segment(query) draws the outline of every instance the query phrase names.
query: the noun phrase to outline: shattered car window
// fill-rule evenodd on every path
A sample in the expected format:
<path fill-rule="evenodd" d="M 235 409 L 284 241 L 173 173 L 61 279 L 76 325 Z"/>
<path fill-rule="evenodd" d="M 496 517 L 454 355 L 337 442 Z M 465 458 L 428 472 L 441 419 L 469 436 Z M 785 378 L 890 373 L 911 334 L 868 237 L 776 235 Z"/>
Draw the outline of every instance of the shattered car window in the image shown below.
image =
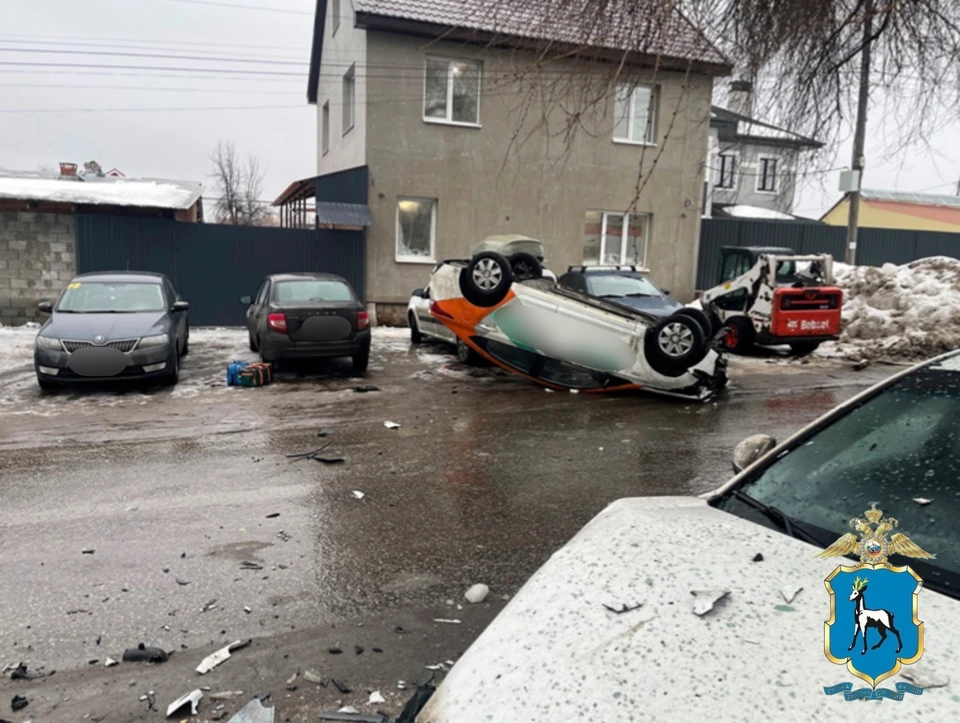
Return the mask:
<path fill-rule="evenodd" d="M 277 283 L 276 298 L 279 303 L 290 303 L 315 301 L 352 301 L 353 297 L 349 288 L 343 282 L 324 280 L 305 280 L 301 281 L 287 281 Z"/>
<path fill-rule="evenodd" d="M 960 512 L 960 372 L 942 367 L 930 367 L 911 374 L 825 427 L 761 471 L 759 475 L 741 489 L 764 504 L 774 506 L 796 520 L 839 535 L 849 532 L 847 510 L 868 509 L 875 501 L 880 509 L 889 509 L 920 547 L 937 555 L 930 567 L 952 577 L 960 572 L 960 530 L 952 523 Z"/>
<path fill-rule="evenodd" d="M 662 297 L 661 291 L 648 279 L 638 274 L 600 274 L 587 277 L 588 292 L 596 296 L 611 296 L 615 297 L 638 296 L 647 296 Z"/>

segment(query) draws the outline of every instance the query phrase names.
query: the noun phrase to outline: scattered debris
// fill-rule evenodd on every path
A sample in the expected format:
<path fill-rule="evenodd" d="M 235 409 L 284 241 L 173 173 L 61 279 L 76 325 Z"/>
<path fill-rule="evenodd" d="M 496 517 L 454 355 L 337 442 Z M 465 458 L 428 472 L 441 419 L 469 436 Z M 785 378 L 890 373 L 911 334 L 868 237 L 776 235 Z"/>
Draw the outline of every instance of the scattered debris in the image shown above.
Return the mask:
<path fill-rule="evenodd" d="M 276 518 L 280 516 L 280 513 L 276 512 L 277 513 L 273 513 L 266 515 L 266 519 L 272 519 Z"/>
<path fill-rule="evenodd" d="M 255 562 L 249 561 L 244 561 L 240 563 L 240 570 L 263 570 L 263 565 Z"/>
<path fill-rule="evenodd" d="M 332 647 L 328 648 L 328 653 L 332 655 L 338 655 L 342 653 L 342 649 L 338 647 Z"/>
<path fill-rule="evenodd" d="M 757 553 L 752 559 L 753 562 L 760 562 L 764 560 L 762 553 Z"/>
<path fill-rule="evenodd" d="M 450 624 L 461 624 L 461 620 L 457 619 L 442 619 L 438 618 L 433 621 L 437 623 Z"/>
<path fill-rule="evenodd" d="M 266 701 L 270 699 L 271 695 L 270 691 L 265 691 L 258 694 L 257 698 L 261 703 L 265 703 Z"/>
<path fill-rule="evenodd" d="M 633 611 L 639 609 L 643 604 L 642 602 L 632 606 L 628 606 L 625 602 L 620 609 L 616 608 L 603 604 L 603 607 L 609 611 L 616 614 L 621 614 Z"/>
<path fill-rule="evenodd" d="M 435 671 L 442 671 L 445 666 L 441 663 L 437 663 L 439 664 L 427 665 L 424 667 L 428 670 Z"/>
<path fill-rule="evenodd" d="M 341 457 L 314 457 L 315 461 L 325 464 L 340 464 L 345 462 L 345 458 Z"/>
<path fill-rule="evenodd" d="M 216 599 L 212 599 L 205 604 L 201 610 L 201 613 L 204 613 L 216 608 L 216 604 L 217 600 Z"/>
<path fill-rule="evenodd" d="M 487 585 L 478 583 L 469 588 L 466 592 L 464 596 L 470 603 L 477 604 L 483 602 L 489 594 L 489 588 Z"/>
<path fill-rule="evenodd" d="M 854 371 L 861 371 L 865 369 L 870 365 L 870 361 L 867 359 L 861 359 L 852 365 L 851 369 Z"/>
<path fill-rule="evenodd" d="M 324 438 L 333 434 L 333 430 L 319 430 L 317 433 L 317 437 L 320 438 Z"/>
<path fill-rule="evenodd" d="M 917 504 L 921 506 L 925 506 L 931 504 L 933 500 L 926 498 L 921 497 L 917 497 L 912 500 Z"/>
<path fill-rule="evenodd" d="M 28 673 L 28 666 L 21 662 L 15 665 L 17 666 L 10 665 L 6 666 L 3 672 L 5 673 L 11 669 L 10 676 L 11 680 L 30 680 L 44 677 L 44 673 Z"/>
<path fill-rule="evenodd" d="M 221 691 L 223 692 L 213 693 L 209 695 L 210 699 L 215 701 L 226 700 L 231 700 L 235 698 L 243 696 L 243 691 Z"/>
<path fill-rule="evenodd" d="M 119 665 L 119 662 L 113 659 L 108 657 L 107 659 L 106 657 L 105 664 L 104 662 L 105 667 L 113 667 Z"/>
<path fill-rule="evenodd" d="M 367 703 L 368 705 L 381 704 L 387 702 L 379 690 L 371 693 Z"/>
<path fill-rule="evenodd" d="M 719 590 L 709 590 L 705 591 L 690 591 L 695 598 L 694 607 L 694 613 L 701 617 L 714 610 L 716 604 L 718 603 L 729 595 L 729 591 Z"/>
<path fill-rule="evenodd" d="M 264 707 L 260 699 L 254 698 L 228 721 L 231 723 L 274 723 L 276 707 L 268 708 Z"/>
<path fill-rule="evenodd" d="M 184 695 L 170 704 L 168 707 L 166 715 L 170 717 L 188 704 L 190 704 L 190 715 L 197 715 L 199 702 L 203 696 L 203 692 L 198 689 Z"/>
<path fill-rule="evenodd" d="M 418 684 L 417 689 L 413 695 L 408 701 L 395 723 L 415 723 L 418 716 L 436 690 L 436 688 L 428 683 L 422 685 Z"/>
<path fill-rule="evenodd" d="M 288 680 L 287 678 L 286 684 L 289 685 L 293 684 L 295 682 L 299 675 L 299 670 L 293 674 Z"/>
<path fill-rule="evenodd" d="M 331 679 L 331 681 L 336 688 L 344 695 L 351 693 L 352 689 L 343 681 L 336 679 Z"/>
<path fill-rule="evenodd" d="M 401 424 L 395 422 L 389 421 L 385 421 L 384 426 L 388 429 L 393 430 L 401 428 Z"/>
<path fill-rule="evenodd" d="M 185 586 L 190 584 L 190 581 L 184 580 L 178 577 L 174 579 L 178 585 Z"/>
<path fill-rule="evenodd" d="M 325 680 L 318 674 L 312 671 L 308 670 L 303 673 L 303 679 L 309 682 L 320 685 L 325 685 Z"/>
<path fill-rule="evenodd" d="M 344 706 L 338 710 L 338 713 L 342 713 L 354 715 L 358 715 L 360 713 L 358 709 L 352 706 Z"/>
<path fill-rule="evenodd" d="M 373 647 L 372 650 L 374 653 L 378 653 L 379 654 L 383 653 L 383 649 L 378 647 Z"/>
<path fill-rule="evenodd" d="M 359 500 L 364 499 L 365 495 L 362 491 L 356 490 L 355 489 L 352 493 L 353 497 Z"/>
<path fill-rule="evenodd" d="M 85 548 L 81 550 L 81 553 L 87 555 L 92 555 L 95 553 L 95 549 L 89 548 Z"/>
<path fill-rule="evenodd" d="M 377 713 L 375 714 L 362 714 L 354 709 L 349 709 L 345 708 L 335 712 L 329 711 L 319 712 L 319 719 L 329 721 L 345 721 L 355 723 L 387 723 L 388 719 L 385 715 Z"/>
<path fill-rule="evenodd" d="M 786 603 L 790 604 L 803 588 L 799 586 L 794 586 L 792 585 L 781 588 L 780 593 Z"/>
<path fill-rule="evenodd" d="M 252 611 L 252 610 L 249 606 L 245 606 L 243 609 L 246 614 L 250 614 Z"/>
<path fill-rule="evenodd" d="M 169 658 L 169 654 L 165 651 L 159 648 L 146 646 L 141 642 L 137 648 L 125 650 L 122 657 L 123 662 L 138 662 L 161 663 L 167 662 Z"/>
<path fill-rule="evenodd" d="M 92 615 L 92 612 L 85 609 L 76 609 L 74 610 L 70 610 L 65 613 L 68 615 L 85 614 Z"/>
<path fill-rule="evenodd" d="M 380 388 L 374 385 L 360 385 L 355 387 L 354 386 L 354 391 L 360 393 L 379 392 Z"/>
<path fill-rule="evenodd" d="M 248 646 L 252 641 L 250 638 L 245 641 L 237 641 L 215 652 L 203 660 L 196 670 L 199 674 L 203 675 L 216 667 L 231 657 L 231 653 Z"/>
<path fill-rule="evenodd" d="M 29 702 L 26 698 L 19 695 L 15 695 L 12 699 L 11 704 L 12 710 L 16 712 L 28 706 Z"/>
<path fill-rule="evenodd" d="M 912 665 L 901 669 L 901 675 L 915 685 L 924 688 L 934 688 L 947 686 L 950 682 L 949 677 L 938 674 L 928 667 L 922 666 Z"/>
<path fill-rule="evenodd" d="M 364 651 L 364 647 L 355 644 L 354 648 L 357 655 L 361 655 Z"/>
<path fill-rule="evenodd" d="M 400 626 L 398 626 L 394 628 L 394 633 L 399 634 L 408 634 L 409 631 Z"/>

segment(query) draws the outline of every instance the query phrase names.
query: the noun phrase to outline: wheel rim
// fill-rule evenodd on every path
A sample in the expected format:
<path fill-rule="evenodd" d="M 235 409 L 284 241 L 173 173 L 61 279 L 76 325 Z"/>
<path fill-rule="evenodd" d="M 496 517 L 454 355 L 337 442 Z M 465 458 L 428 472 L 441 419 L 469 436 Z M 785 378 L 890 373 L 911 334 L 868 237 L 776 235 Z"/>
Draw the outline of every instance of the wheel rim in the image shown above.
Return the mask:
<path fill-rule="evenodd" d="M 734 326 L 727 326 L 724 337 L 724 343 L 729 348 L 736 348 L 739 340 L 739 334 L 737 328 Z"/>
<path fill-rule="evenodd" d="M 498 286 L 502 279 L 503 273 L 499 264 L 492 259 L 485 258 L 478 261 L 473 270 L 472 275 L 473 279 L 478 287 L 485 291 L 490 291 Z"/>
<path fill-rule="evenodd" d="M 693 334 L 689 327 L 678 322 L 673 322 L 665 326 L 659 333 L 658 338 L 661 349 L 670 356 L 675 357 L 681 356 L 689 352 L 692 348 L 694 344 L 694 339 Z"/>
<path fill-rule="evenodd" d="M 466 344 L 462 340 L 458 340 L 457 345 L 457 353 L 458 359 L 462 362 L 466 363 L 469 356 L 469 349 Z"/>

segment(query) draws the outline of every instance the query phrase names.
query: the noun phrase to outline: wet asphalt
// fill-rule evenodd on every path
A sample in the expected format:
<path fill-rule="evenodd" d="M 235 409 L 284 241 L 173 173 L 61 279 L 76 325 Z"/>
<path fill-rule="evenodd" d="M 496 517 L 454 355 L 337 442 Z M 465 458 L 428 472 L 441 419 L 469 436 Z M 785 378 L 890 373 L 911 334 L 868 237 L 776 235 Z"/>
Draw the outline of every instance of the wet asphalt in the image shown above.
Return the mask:
<path fill-rule="evenodd" d="M 270 685 L 282 720 L 313 719 L 321 702 L 362 704 L 368 689 L 391 686 L 385 710 L 396 713 L 410 691 L 396 690 L 396 679 L 414 681 L 430 665 L 460 652 L 546 558 L 611 501 L 628 496 L 702 493 L 729 479 L 732 448 L 744 436 L 760 431 L 782 438 L 896 369 L 876 367 L 856 372 L 837 362 L 798 363 L 763 357 L 732 361 L 730 389 L 714 403 L 696 404 L 637 393 L 612 396 L 553 393 L 497 370 L 465 368 L 441 345 L 410 347 L 400 335 L 378 336 L 369 373 L 353 379 L 346 363 L 288 370 L 263 390 L 223 387 L 223 368 L 240 353 L 237 342 L 199 335 L 184 365 L 184 379 L 178 389 L 95 389 L 41 396 L 26 365 L 0 375 L 0 571 L 0 660 L 59 672 L 37 683 L 0 681 L 0 719 L 71 720 L 113 712 L 107 720 L 160 720 L 136 699 L 145 685 L 166 688 L 158 706 L 199 684 L 191 670 L 206 654 L 237 639 L 256 640 L 210 676 L 226 687 Z M 329 688 L 288 692 L 282 683 L 298 668 L 316 668 L 326 675 L 349 674 L 356 689 L 351 697 Z M 177 651 L 167 668 L 100 667 L 139 641 Z M 489 602 L 473 607 L 461 599 L 465 589 L 478 581 L 491 586 Z M 328 444 L 323 456 L 344 458 L 340 465 L 287 457 Z M 8 697 L 25 690 L 35 697 L 33 707 L 11 716 Z M 380 391 L 355 392 L 358 384 L 375 384 Z M 433 623 L 434 618 L 460 619 L 462 624 Z"/>

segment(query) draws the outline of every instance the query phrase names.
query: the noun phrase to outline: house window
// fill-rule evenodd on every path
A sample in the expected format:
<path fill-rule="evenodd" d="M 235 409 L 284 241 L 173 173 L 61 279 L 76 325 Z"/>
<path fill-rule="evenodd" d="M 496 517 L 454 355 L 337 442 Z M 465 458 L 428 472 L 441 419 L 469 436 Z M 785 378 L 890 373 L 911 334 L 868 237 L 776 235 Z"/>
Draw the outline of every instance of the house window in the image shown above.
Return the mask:
<path fill-rule="evenodd" d="M 642 85 L 631 86 L 627 85 L 619 85 L 615 97 L 613 137 L 615 141 L 654 144 L 656 139 L 656 113 L 657 93 L 655 87 Z"/>
<path fill-rule="evenodd" d="M 730 189 L 734 188 L 734 184 L 736 165 L 736 158 L 734 154 L 720 154 L 718 158 L 719 167 L 717 169 L 717 178 L 716 187 L 723 189 Z"/>
<path fill-rule="evenodd" d="M 340 25 L 340 0 L 332 0 L 331 4 L 331 8 L 332 30 L 331 35 L 335 35 Z"/>
<path fill-rule="evenodd" d="M 321 123 L 322 127 L 321 133 L 322 139 L 322 152 L 325 156 L 329 151 L 329 139 L 330 135 L 329 130 L 330 118 L 329 101 L 324 103 L 322 110 L 322 119 Z"/>
<path fill-rule="evenodd" d="M 478 62 L 449 59 L 427 56 L 426 61 L 424 108 L 424 120 L 430 122 L 441 122 L 479 126 L 480 88 L 482 65 Z"/>
<path fill-rule="evenodd" d="M 761 157 L 759 160 L 759 172 L 757 175 L 757 191 L 775 193 L 777 189 L 777 159 L 770 157 Z"/>
<path fill-rule="evenodd" d="M 343 133 L 346 134 L 354 125 L 355 104 L 354 100 L 355 96 L 355 65 L 354 63 L 343 77 Z"/>
<path fill-rule="evenodd" d="M 424 198 L 399 198 L 397 210 L 396 260 L 403 262 L 433 262 L 434 256 L 437 200 Z"/>
<path fill-rule="evenodd" d="M 604 212 L 600 211 L 587 211 L 585 221 L 583 264 L 622 265 L 646 266 L 646 258 L 651 218 L 650 214 Z"/>

